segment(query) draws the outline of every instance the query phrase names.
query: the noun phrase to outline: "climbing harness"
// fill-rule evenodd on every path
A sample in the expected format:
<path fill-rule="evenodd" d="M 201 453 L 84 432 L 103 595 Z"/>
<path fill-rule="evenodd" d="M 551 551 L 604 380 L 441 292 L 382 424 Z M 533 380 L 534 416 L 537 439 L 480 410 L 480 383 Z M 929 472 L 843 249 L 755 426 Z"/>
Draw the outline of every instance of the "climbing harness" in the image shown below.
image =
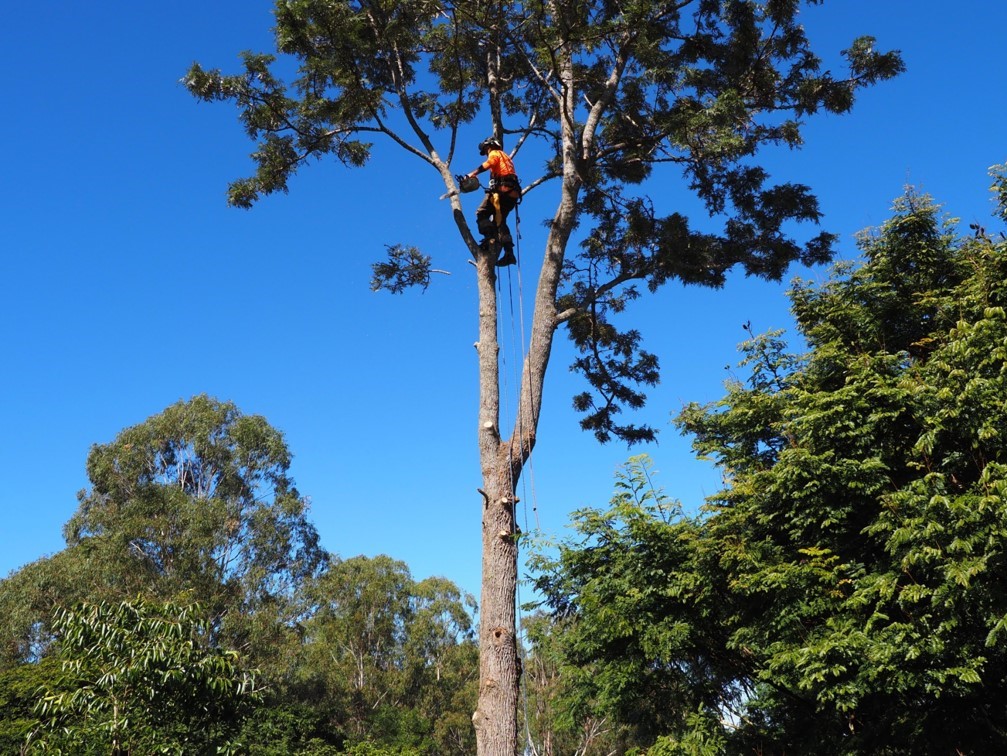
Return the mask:
<path fill-rule="evenodd" d="M 489 185 L 490 199 L 493 209 L 493 218 L 496 226 L 491 230 L 496 238 L 497 246 L 503 249 L 503 256 L 497 260 L 496 265 L 502 267 L 517 264 L 518 260 L 514 253 L 514 243 L 503 217 L 502 202 L 501 198 L 505 196 L 514 203 L 513 208 L 515 215 L 515 226 L 518 237 L 520 237 L 519 218 L 517 209 L 523 199 L 519 180 L 515 174 L 509 174 L 498 178 L 492 178 Z M 502 229 L 506 229 L 506 237 L 502 237 Z"/>

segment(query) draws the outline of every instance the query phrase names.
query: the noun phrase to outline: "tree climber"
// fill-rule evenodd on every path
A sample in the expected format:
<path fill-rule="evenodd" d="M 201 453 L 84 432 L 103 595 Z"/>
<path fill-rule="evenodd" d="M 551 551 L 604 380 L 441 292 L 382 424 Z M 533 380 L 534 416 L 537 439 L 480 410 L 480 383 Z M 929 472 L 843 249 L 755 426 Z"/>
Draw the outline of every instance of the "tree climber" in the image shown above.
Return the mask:
<path fill-rule="evenodd" d="M 495 137 L 489 137 L 481 142 L 478 147 L 480 154 L 486 156 L 485 162 L 464 177 L 473 179 L 481 172 L 490 170 L 491 178 L 486 194 L 476 213 L 478 231 L 484 235 L 480 246 L 485 252 L 492 249 L 503 250 L 503 254 L 497 262 L 497 266 L 506 266 L 516 263 L 513 239 L 506 221 L 508 215 L 521 200 L 521 187 L 511 159 L 503 150 L 500 142 Z"/>

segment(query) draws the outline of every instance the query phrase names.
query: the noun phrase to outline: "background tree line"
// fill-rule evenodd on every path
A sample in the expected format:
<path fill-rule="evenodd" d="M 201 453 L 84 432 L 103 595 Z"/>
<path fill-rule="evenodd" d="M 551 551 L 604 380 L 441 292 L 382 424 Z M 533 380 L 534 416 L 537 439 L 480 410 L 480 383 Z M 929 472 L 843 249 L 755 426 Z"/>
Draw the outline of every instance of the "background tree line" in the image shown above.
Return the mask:
<path fill-rule="evenodd" d="M 341 559 L 322 550 L 305 501 L 287 474 L 291 457 L 282 435 L 261 417 L 244 415 L 232 404 L 199 395 L 120 433 L 111 443 L 94 445 L 87 458 L 89 488 L 78 494 L 79 507 L 64 529 L 67 548 L 17 570 L 0 583 L 0 752 L 138 753 L 470 753 L 477 661 L 473 634 L 474 600 L 444 578 L 413 579 L 406 564 L 384 556 Z"/>

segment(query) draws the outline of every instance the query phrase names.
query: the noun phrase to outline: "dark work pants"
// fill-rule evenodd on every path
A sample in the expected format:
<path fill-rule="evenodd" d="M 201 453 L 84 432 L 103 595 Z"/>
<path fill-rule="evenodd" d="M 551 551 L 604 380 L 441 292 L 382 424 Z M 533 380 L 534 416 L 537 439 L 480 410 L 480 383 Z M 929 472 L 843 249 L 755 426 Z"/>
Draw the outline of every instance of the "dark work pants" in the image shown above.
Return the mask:
<path fill-rule="evenodd" d="M 515 198 L 505 193 L 492 190 L 486 192 L 483 200 L 476 211 L 476 219 L 479 232 L 483 234 L 485 240 L 496 240 L 501 247 L 508 250 L 513 248 L 513 239 L 505 220 L 518 202 Z M 499 219 L 494 201 L 494 196 L 498 197 L 500 213 Z"/>

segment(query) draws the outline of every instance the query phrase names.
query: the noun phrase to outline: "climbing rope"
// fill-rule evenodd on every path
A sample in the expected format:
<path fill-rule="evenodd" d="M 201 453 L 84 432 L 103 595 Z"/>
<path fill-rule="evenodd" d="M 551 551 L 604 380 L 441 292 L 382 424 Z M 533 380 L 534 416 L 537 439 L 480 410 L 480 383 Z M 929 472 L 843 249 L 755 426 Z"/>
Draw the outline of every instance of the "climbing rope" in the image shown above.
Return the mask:
<path fill-rule="evenodd" d="M 517 398 L 514 417 L 517 449 L 522 450 L 528 430 L 525 426 L 521 392 L 523 371 L 527 356 L 525 348 L 526 338 L 524 311 L 523 284 L 520 263 L 520 245 L 521 237 L 519 212 L 515 206 L 515 218 L 517 266 L 508 266 L 507 286 L 510 320 L 510 349 L 502 350 L 504 367 L 502 371 L 505 411 L 509 412 L 509 400 L 513 393 L 508 380 L 512 370 Z M 538 513 L 537 494 L 535 489 L 533 456 L 530 452 L 525 465 L 527 475 L 522 476 L 522 499 L 524 503 L 524 529 L 529 530 L 528 503 L 531 499 L 537 530 L 541 529 Z M 524 756 L 539 756 L 531 730 L 527 676 L 522 673 L 520 683 L 523 708 L 526 740 Z M 520 582 L 519 578 L 516 587 L 516 616 L 519 633 L 515 639 L 522 669 L 527 669 L 526 644 L 523 640 L 524 636 Z M 513 478 L 515 439 L 512 439 L 509 448 L 508 466 L 510 491 L 516 493 Z M 534 404 L 534 397 L 530 394 L 534 389 L 529 369 L 529 403 Z M 515 277 L 517 285 L 517 317 L 515 317 L 515 302 L 514 289 Z M 518 534 L 516 511 L 513 522 L 513 536 Z M 503 325 L 498 322 L 498 337 L 505 335 Z M 498 276 L 498 300 L 501 293 L 502 284 Z M 513 274 L 510 267 L 516 268 Z"/>

